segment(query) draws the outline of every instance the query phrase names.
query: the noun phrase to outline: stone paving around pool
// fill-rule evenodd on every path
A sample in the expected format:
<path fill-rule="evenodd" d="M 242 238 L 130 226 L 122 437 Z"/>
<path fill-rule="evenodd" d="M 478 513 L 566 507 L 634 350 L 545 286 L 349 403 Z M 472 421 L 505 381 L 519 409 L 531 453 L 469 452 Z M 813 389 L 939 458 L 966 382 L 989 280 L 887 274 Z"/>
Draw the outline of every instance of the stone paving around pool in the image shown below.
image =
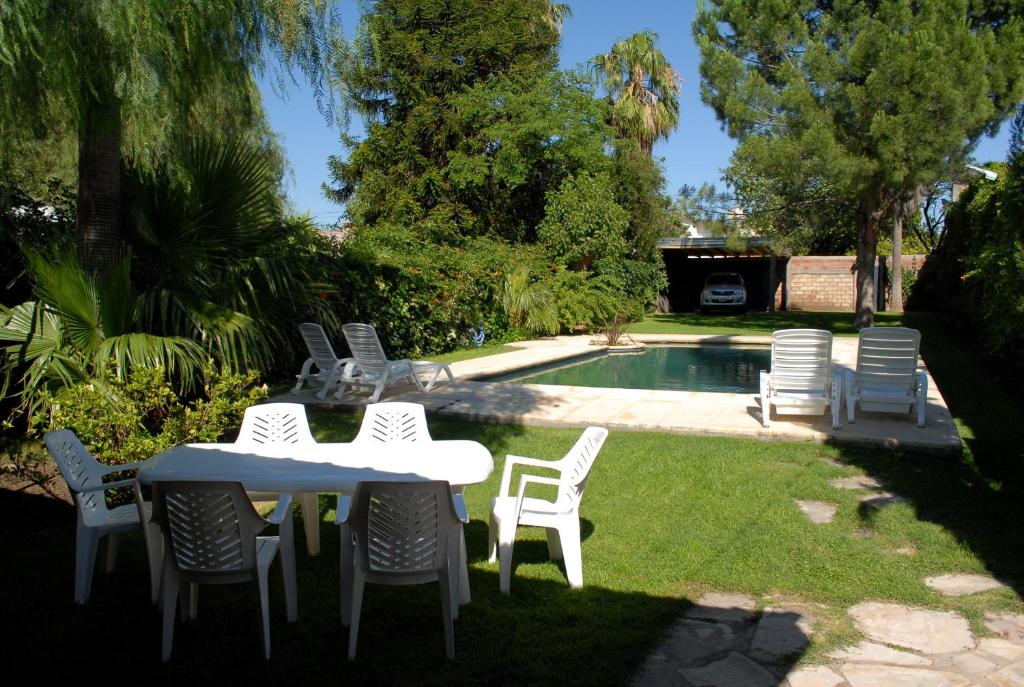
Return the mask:
<path fill-rule="evenodd" d="M 910 414 L 903 416 L 858 411 L 855 425 L 845 422 L 845 408 L 839 430 L 832 430 L 829 416 L 783 416 L 773 418 L 768 429 L 762 427 L 758 394 L 709 393 L 481 382 L 476 379 L 576 357 L 603 348 L 592 344 L 593 336 L 562 336 L 513 344 L 518 350 L 451 364 L 458 381 L 452 384 L 442 383 L 430 393 L 420 393 L 411 385 L 390 387 L 381 399 L 419 402 L 438 416 L 535 425 L 575 426 L 600 425 L 612 429 L 627 429 L 833 443 L 851 445 L 899 448 L 953 455 L 961 451 L 961 440 L 940 392 L 929 375 L 927 426 L 919 429 Z M 770 344 L 770 336 L 631 335 L 634 340 L 646 344 Z M 855 366 L 858 337 L 834 337 L 833 362 L 842 369 Z M 316 405 L 360 405 L 366 403 L 366 395 L 350 395 L 339 401 L 317 399 L 314 391 L 308 389 L 297 395 L 283 394 L 274 400 L 299 401 Z"/>

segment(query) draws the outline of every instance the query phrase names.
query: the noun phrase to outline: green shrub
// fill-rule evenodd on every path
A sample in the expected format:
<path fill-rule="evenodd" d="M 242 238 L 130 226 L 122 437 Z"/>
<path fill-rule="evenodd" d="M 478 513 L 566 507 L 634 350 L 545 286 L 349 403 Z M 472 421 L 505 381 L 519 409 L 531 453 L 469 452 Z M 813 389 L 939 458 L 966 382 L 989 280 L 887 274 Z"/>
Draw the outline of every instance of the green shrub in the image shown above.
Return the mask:
<path fill-rule="evenodd" d="M 40 432 L 66 428 L 73 430 L 88 450 L 105 463 L 119 465 L 145 460 L 180 443 L 220 441 L 239 427 L 246 408 L 266 399 L 266 386 L 255 386 L 257 374 L 218 373 L 207 368 L 202 395 L 190 400 L 183 399 L 172 388 L 161 368 L 135 367 L 124 382 L 109 374 L 104 384 L 84 383 L 63 388 L 51 394 L 49 412 L 33 415 L 32 426 Z"/>
<path fill-rule="evenodd" d="M 556 192 L 548 193 L 544 218 L 538 227 L 538 240 L 547 248 L 549 256 L 563 266 L 585 270 L 597 259 L 621 257 L 626 252 L 625 232 L 629 225 L 629 213 L 615 202 L 610 181 L 605 177 L 581 174 L 566 179 Z"/>

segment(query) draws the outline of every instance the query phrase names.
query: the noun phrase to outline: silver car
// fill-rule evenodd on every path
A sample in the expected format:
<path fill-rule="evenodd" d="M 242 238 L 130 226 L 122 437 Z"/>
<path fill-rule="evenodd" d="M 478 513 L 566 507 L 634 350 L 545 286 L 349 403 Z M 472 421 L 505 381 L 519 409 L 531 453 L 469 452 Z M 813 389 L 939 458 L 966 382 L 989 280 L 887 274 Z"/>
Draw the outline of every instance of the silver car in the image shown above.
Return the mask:
<path fill-rule="evenodd" d="M 701 294 L 701 311 L 708 310 L 715 308 L 725 308 L 746 309 L 747 292 L 743 278 L 740 274 L 732 272 L 717 272 L 707 275 Z"/>

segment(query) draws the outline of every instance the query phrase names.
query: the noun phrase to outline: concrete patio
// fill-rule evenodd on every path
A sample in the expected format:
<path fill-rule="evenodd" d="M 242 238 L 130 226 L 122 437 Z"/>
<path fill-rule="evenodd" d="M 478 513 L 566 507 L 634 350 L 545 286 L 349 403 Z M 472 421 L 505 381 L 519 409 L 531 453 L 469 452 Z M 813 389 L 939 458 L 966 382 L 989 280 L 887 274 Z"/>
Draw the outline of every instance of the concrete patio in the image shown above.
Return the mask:
<path fill-rule="evenodd" d="M 768 429 L 762 427 L 758 394 L 684 392 L 484 382 L 473 380 L 576 357 L 603 348 L 592 344 L 593 336 L 563 336 L 512 344 L 517 350 L 451 364 L 457 383 L 442 383 L 430 393 L 420 393 L 411 385 L 389 387 L 381 399 L 411 401 L 424 404 L 429 412 L 445 417 L 520 424 L 582 427 L 593 424 L 618 429 L 733 436 L 758 439 L 808 441 L 855 446 L 884 447 L 942 454 L 958 454 L 962 448 L 961 439 L 938 387 L 929 374 L 927 426 L 919 429 L 913 417 L 858 411 L 855 425 L 843 420 L 838 430 L 831 429 L 830 416 L 783 416 L 773 418 Z M 631 335 L 634 341 L 645 344 L 771 344 L 768 336 Z M 323 402 L 308 388 L 298 395 L 287 393 L 274 399 L 329 407 L 365 405 L 366 395 L 349 395 L 337 402 L 330 394 Z M 833 345 L 833 364 L 847 370 L 855 366 L 858 338 L 836 336 Z"/>

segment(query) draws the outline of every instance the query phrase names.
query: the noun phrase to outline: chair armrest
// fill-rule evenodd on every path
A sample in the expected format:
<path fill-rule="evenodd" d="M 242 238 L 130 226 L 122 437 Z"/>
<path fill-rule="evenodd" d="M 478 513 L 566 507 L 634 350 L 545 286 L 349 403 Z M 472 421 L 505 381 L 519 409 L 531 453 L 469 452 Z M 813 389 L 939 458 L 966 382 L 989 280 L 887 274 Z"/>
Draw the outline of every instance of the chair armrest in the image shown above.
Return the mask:
<path fill-rule="evenodd" d="M 465 524 L 469 524 L 469 519 L 468 510 L 462 493 L 452 492 L 452 502 L 456 514 L 460 521 Z"/>
<path fill-rule="evenodd" d="M 338 498 L 338 503 L 336 513 L 335 523 L 339 525 L 346 524 L 348 520 L 352 503 L 352 496 L 340 494 Z"/>
<path fill-rule="evenodd" d="M 131 464 L 104 466 L 102 473 L 105 475 L 119 472 L 123 472 L 135 470 L 136 471 L 141 468 L 144 463 L 142 462 L 136 462 Z"/>
<path fill-rule="evenodd" d="M 531 458 L 508 454 L 505 461 L 502 478 L 499 489 L 499 496 L 510 496 L 512 470 L 515 465 L 539 467 L 555 470 L 559 469 L 558 464 L 561 460 L 555 460 L 551 461 Z"/>
<path fill-rule="evenodd" d="M 136 478 L 129 478 L 95 485 L 82 488 L 79 493 L 89 493 L 125 487 L 133 486 L 136 481 Z"/>
<path fill-rule="evenodd" d="M 522 475 L 520 481 L 515 510 L 515 522 L 519 519 L 528 484 L 541 484 L 558 486 L 562 483 L 559 479 L 529 475 Z"/>
<path fill-rule="evenodd" d="M 266 521 L 271 524 L 279 525 L 283 522 L 284 518 L 288 517 L 292 502 L 292 496 L 289 494 L 281 494 L 278 499 L 277 505 L 271 515 L 266 518 Z"/>

